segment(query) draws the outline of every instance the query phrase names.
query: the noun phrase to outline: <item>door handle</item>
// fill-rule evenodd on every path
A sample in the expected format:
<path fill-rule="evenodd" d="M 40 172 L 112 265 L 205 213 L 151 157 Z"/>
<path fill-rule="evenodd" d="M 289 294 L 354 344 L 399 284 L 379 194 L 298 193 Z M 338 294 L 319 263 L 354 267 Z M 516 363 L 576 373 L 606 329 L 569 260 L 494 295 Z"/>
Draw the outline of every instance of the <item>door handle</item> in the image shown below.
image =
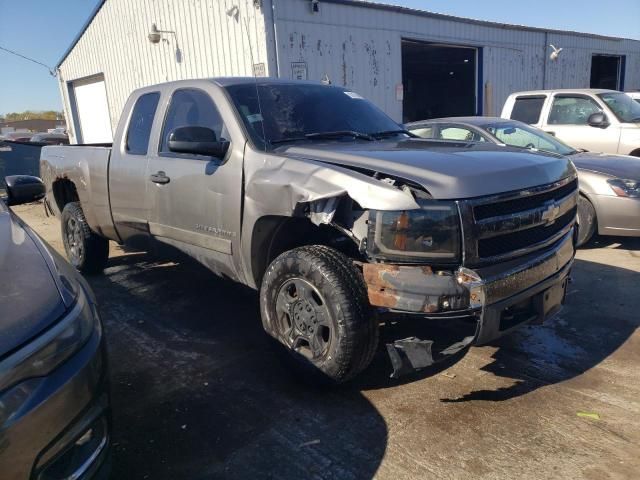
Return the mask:
<path fill-rule="evenodd" d="M 170 182 L 170 177 L 166 176 L 165 172 L 163 171 L 158 171 L 157 173 L 150 175 L 150 180 L 155 183 L 158 184 L 166 184 Z"/>

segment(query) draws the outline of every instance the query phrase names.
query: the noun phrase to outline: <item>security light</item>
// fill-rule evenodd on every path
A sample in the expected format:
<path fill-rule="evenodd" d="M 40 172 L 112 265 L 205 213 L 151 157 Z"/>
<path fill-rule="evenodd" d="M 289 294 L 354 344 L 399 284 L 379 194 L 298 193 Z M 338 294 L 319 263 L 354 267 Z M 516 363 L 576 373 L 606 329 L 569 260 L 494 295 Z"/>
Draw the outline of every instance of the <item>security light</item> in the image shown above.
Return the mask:
<path fill-rule="evenodd" d="M 158 44 L 161 40 L 162 36 L 160 31 L 157 28 L 157 27 L 155 23 L 151 26 L 150 34 L 149 32 L 148 37 L 149 41 L 153 44 Z"/>

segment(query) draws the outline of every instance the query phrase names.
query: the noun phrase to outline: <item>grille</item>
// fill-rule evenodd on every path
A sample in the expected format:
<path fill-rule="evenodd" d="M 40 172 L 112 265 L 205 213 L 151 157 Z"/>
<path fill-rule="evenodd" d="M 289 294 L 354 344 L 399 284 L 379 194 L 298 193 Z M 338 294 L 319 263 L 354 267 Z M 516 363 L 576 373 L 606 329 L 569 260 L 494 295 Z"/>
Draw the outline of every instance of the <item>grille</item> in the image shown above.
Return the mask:
<path fill-rule="evenodd" d="M 577 208 L 574 207 L 562 216 L 558 217 L 554 223 L 548 226 L 544 225 L 528 229 L 491 238 L 478 240 L 478 253 L 481 258 L 493 257 L 505 254 L 541 243 L 557 234 L 573 220 L 576 214 Z"/>
<path fill-rule="evenodd" d="M 474 202 L 470 205 L 473 227 L 476 237 L 474 248 L 468 251 L 470 263 L 510 258 L 544 248 L 559 237 L 574 221 L 577 210 L 577 198 L 578 182 L 576 178 L 563 185 L 551 184 L 534 189 L 515 193 L 510 197 L 499 199 Z M 546 223 L 545 216 L 556 213 L 558 216 L 553 223 Z"/>
<path fill-rule="evenodd" d="M 479 205 L 474 207 L 474 216 L 477 221 L 493 217 L 505 215 L 527 210 L 539 207 L 546 202 L 552 200 L 558 200 L 568 195 L 577 189 L 577 178 L 567 184 L 556 189 L 542 193 L 492 204 Z"/>

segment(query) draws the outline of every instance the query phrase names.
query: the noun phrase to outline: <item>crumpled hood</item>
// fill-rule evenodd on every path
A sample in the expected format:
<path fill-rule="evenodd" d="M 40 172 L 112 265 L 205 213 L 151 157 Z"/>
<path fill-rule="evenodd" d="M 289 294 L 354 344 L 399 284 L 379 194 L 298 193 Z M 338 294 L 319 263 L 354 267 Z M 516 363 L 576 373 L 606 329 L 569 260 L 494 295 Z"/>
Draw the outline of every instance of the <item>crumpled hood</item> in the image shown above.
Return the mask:
<path fill-rule="evenodd" d="M 63 299 L 46 261 L 37 245 L 20 223 L 4 207 L 0 205 L 0 358 L 12 350 L 28 341 L 61 317 L 66 309 Z"/>
<path fill-rule="evenodd" d="M 526 152 L 515 148 L 474 143 L 437 142 L 420 139 L 408 139 L 399 141 L 351 142 L 331 142 L 289 146 L 278 148 L 277 154 L 293 158 L 312 160 L 379 172 L 420 184 L 436 199 L 459 199 L 476 197 L 523 189 L 551 183 L 574 173 L 575 169 L 565 157 L 537 152 Z"/>
<path fill-rule="evenodd" d="M 585 152 L 573 154 L 569 157 L 573 162 L 578 170 L 584 169 L 620 178 L 636 180 L 640 180 L 640 158 L 629 156 Z"/>

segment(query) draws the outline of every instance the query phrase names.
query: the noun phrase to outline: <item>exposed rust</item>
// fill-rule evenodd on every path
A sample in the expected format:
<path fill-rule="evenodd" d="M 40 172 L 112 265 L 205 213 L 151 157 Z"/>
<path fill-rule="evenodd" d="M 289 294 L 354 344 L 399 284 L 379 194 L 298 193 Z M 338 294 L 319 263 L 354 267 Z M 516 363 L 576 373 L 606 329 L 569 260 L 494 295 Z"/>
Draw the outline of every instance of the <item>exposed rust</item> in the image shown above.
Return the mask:
<path fill-rule="evenodd" d="M 407 292 L 402 292 L 398 290 L 398 286 L 410 281 L 415 284 L 420 281 L 421 277 L 432 277 L 434 274 L 430 266 L 403 266 L 386 264 L 364 263 L 362 267 L 364 279 L 367 285 L 369 301 L 371 305 L 389 308 L 399 308 L 406 302 Z M 425 295 L 424 302 L 420 311 L 429 312 L 434 312 L 438 310 L 438 305 L 437 300 Z"/>

